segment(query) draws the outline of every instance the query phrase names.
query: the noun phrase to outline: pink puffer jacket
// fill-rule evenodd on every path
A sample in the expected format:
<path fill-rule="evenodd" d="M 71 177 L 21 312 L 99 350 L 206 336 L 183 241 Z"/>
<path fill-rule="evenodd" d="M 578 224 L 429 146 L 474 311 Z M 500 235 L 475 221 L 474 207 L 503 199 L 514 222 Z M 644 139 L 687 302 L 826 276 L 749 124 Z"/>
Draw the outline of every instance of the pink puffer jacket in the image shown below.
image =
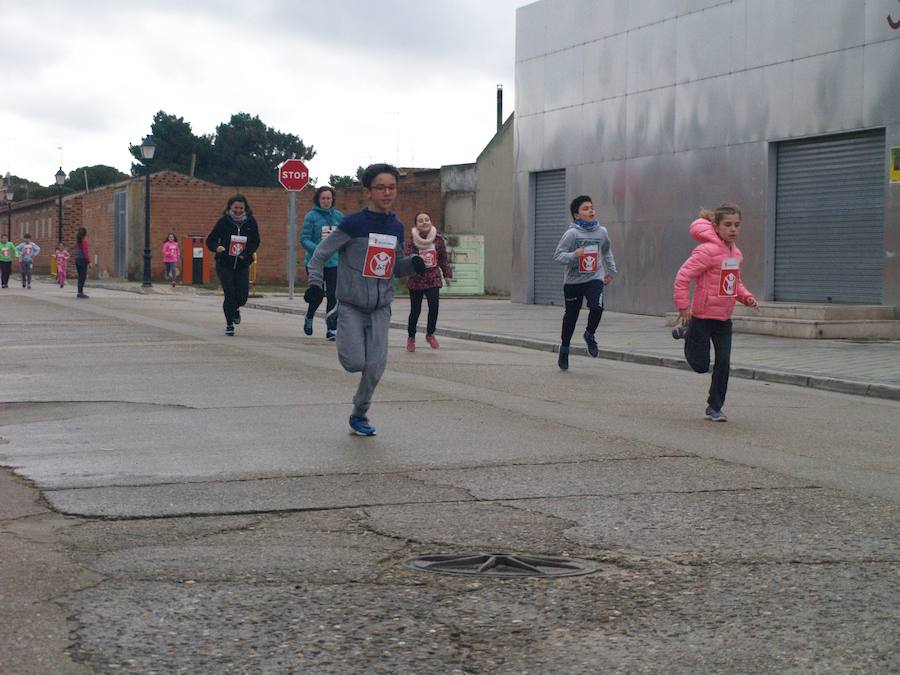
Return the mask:
<path fill-rule="evenodd" d="M 673 296 L 676 307 L 680 310 L 686 309 L 691 304 L 692 317 L 722 320 L 730 320 L 736 300 L 747 306 L 754 296 L 743 286 L 740 276 L 740 268 L 743 257 L 737 246 L 733 244 L 729 247 L 716 233 L 712 221 L 701 218 L 691 223 L 690 235 L 700 243 L 681 267 L 676 276 Z M 697 280 L 692 303 L 690 301 L 690 282 Z"/>

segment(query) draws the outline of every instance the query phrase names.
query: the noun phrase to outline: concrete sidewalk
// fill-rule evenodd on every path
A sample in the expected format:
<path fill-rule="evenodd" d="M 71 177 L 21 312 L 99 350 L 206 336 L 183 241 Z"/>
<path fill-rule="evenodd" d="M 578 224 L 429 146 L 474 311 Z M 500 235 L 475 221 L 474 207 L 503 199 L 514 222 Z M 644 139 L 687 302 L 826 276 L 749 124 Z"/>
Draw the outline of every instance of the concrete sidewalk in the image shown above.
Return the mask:
<path fill-rule="evenodd" d="M 732 354 L 732 376 L 817 388 L 858 395 L 900 400 L 900 341 L 808 340 L 735 333 Z M 558 349 L 562 307 L 512 303 L 507 299 L 447 297 L 441 300 L 437 334 L 456 338 L 504 344 L 552 352 Z M 601 358 L 684 369 L 688 368 L 683 356 L 683 342 L 674 340 L 662 317 L 605 312 L 597 335 Z M 301 314 L 305 313 L 306 306 L 299 292 L 291 301 L 285 296 L 273 295 L 249 300 L 248 307 L 265 310 Z M 408 298 L 398 296 L 394 303 L 392 327 L 405 328 L 409 305 Z M 586 318 L 586 310 L 573 339 L 573 355 L 587 356 L 581 336 Z M 423 332 L 426 311 L 423 306 L 419 330 Z M 323 334 L 324 326 L 319 320 L 316 327 L 318 337 Z M 555 358 L 548 357 L 548 363 L 555 364 Z M 428 348 L 423 338 L 420 347 Z"/>
<path fill-rule="evenodd" d="M 815 340 L 735 333 L 732 352 L 732 376 L 815 388 L 863 396 L 900 400 L 900 341 L 868 340 Z M 437 334 L 454 338 L 503 344 L 551 352 L 558 349 L 562 307 L 513 303 L 506 299 L 483 297 L 442 297 Z M 597 335 L 601 358 L 688 370 L 682 351 L 684 342 L 674 340 L 664 317 L 605 312 Z M 249 300 L 247 307 L 255 309 L 301 315 L 307 310 L 300 288 L 290 300 L 285 293 L 269 293 Z M 398 295 L 393 304 L 393 327 L 405 330 L 409 307 L 408 297 Z M 144 292 L 140 283 L 105 280 L 89 283 L 95 287 L 139 293 Z M 155 294 L 210 294 L 204 289 L 180 285 L 174 289 L 165 284 L 155 284 L 149 291 Z M 572 342 L 572 355 L 588 356 L 580 337 L 586 318 L 586 310 Z M 418 329 L 423 333 L 426 311 L 424 306 Z M 324 324 L 318 320 L 316 337 L 324 334 Z M 548 357 L 548 362 L 555 365 L 555 358 Z"/>

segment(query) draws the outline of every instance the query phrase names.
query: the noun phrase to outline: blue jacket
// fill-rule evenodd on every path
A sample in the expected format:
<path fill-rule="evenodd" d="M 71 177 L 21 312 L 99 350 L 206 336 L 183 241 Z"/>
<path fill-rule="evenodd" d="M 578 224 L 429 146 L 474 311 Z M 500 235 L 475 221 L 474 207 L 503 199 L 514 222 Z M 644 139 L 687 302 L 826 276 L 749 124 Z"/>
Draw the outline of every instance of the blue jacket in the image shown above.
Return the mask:
<path fill-rule="evenodd" d="M 322 229 L 327 226 L 333 229 L 337 227 L 343 219 L 343 214 L 335 208 L 325 209 L 315 205 L 312 210 L 305 216 L 301 234 L 301 242 L 306 251 L 304 263 L 307 268 L 314 253 L 322 239 Z M 335 254 L 325 262 L 325 267 L 337 267 L 339 255 Z"/>

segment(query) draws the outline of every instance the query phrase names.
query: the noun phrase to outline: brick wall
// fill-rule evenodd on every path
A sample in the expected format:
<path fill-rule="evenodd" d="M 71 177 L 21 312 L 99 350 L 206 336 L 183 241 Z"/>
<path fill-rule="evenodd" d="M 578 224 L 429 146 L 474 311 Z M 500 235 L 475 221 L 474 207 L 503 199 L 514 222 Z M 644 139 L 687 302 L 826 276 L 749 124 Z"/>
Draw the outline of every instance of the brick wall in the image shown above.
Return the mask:
<path fill-rule="evenodd" d="M 259 224 L 262 243 L 259 251 L 257 277 L 258 281 L 285 281 L 287 277 L 289 197 L 284 189 L 214 185 L 179 173 L 166 171 L 151 175 L 150 247 L 152 277 L 156 280 L 163 278 L 162 244 L 169 232 L 174 232 L 185 250 L 185 239 L 193 235 L 206 236 L 223 212 L 228 198 L 238 192 L 245 195 Z M 127 276 L 136 280 L 142 278 L 145 217 L 145 177 L 140 177 L 84 193 L 77 193 L 63 197 L 63 241 L 70 253 L 74 250 L 76 228 L 87 227 L 91 255 L 96 263 L 90 273 L 91 278 L 115 276 L 116 257 L 115 192 L 127 191 L 126 242 Z M 441 229 L 442 202 L 439 170 L 410 170 L 401 177 L 394 211 L 409 230 L 416 212 L 427 211 L 434 222 Z M 29 231 L 43 251 L 35 261 L 36 273 L 49 273 L 49 259 L 57 239 L 57 199 L 17 203 L 13 210 L 13 240 L 19 243 L 23 232 Z M 351 213 L 364 207 L 361 187 L 336 189 L 336 207 L 344 213 Z M 297 234 L 299 238 L 304 216 L 312 207 L 314 189 L 310 187 L 297 194 Z M 298 280 L 305 281 L 302 246 L 298 242 Z"/>

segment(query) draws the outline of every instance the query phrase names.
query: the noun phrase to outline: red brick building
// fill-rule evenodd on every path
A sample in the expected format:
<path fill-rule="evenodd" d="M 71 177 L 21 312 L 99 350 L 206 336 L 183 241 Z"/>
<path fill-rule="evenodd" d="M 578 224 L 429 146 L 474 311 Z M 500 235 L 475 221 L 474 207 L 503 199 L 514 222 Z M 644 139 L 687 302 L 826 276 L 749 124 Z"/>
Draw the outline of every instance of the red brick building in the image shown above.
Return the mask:
<path fill-rule="evenodd" d="M 151 175 L 150 237 L 153 280 L 163 278 L 162 243 L 170 231 L 176 233 L 185 255 L 190 256 L 190 236 L 205 236 L 223 212 L 228 198 L 238 192 L 245 195 L 260 226 L 261 245 L 258 255 L 257 280 L 262 281 L 287 281 L 289 197 L 284 189 L 216 185 L 175 172 L 165 171 Z M 71 251 L 74 247 L 76 230 L 82 226 L 87 229 L 93 265 L 89 273 L 91 278 L 121 277 L 136 280 L 142 277 L 145 221 L 145 176 L 63 197 L 63 243 Z M 46 274 L 50 269 L 50 256 L 57 243 L 58 204 L 55 198 L 15 203 L 12 209 L 12 240 L 18 244 L 27 231 L 43 250 L 35 260 L 35 273 Z M 440 169 L 411 169 L 402 172 L 395 209 L 398 216 L 407 227 L 412 226 L 415 213 L 427 210 L 438 228 L 443 228 Z M 336 207 L 346 214 L 363 208 L 362 188 L 336 189 Z M 297 233 L 299 238 L 303 217 L 311 209 L 314 190 L 311 186 L 297 194 Z M 302 248 L 298 242 L 298 280 L 305 281 Z M 5 212 L 0 217 L 0 226 L 6 231 L 6 216 Z"/>

